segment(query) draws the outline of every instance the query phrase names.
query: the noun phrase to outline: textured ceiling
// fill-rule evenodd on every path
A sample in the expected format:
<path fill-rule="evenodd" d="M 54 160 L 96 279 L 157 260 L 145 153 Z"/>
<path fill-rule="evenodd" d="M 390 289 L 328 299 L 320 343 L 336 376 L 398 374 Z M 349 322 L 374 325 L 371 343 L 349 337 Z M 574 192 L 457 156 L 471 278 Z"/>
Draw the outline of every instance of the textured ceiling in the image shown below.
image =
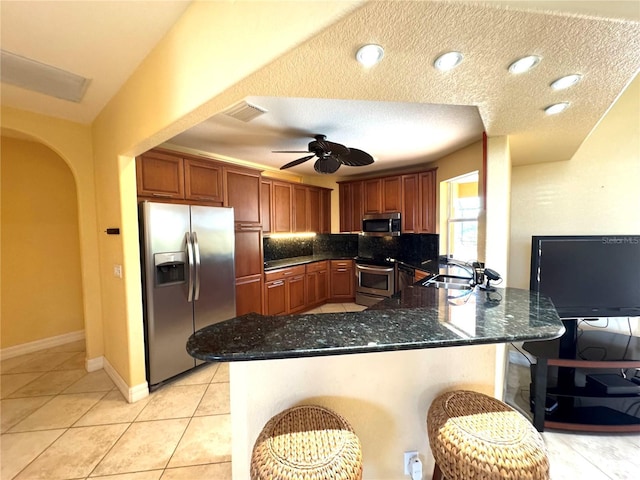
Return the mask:
<path fill-rule="evenodd" d="M 264 101 L 274 119 L 265 116 L 248 123 L 215 119 L 169 141 L 189 148 L 277 167 L 295 158 L 295 154 L 271 154 L 271 149 L 303 150 L 309 134 L 324 133 L 333 141 L 366 150 L 379 160 L 373 169 L 426 161 L 478 138 L 478 130 L 484 128 L 490 136 L 509 135 L 514 165 L 569 159 L 640 68 L 640 1 L 523 1 L 480 2 L 448 1 L 371 1 L 228 89 L 229 106 L 242 98 Z M 187 2 L 95 2 L 91 1 L 17 2 L 2 0 L 2 48 L 93 78 L 86 102 L 76 105 L 2 84 L 2 104 L 86 123 L 90 122 L 187 6 Z M 365 71 L 353 58 L 357 48 L 368 41 L 385 46 L 384 62 Z M 431 67 L 436 54 L 455 49 L 465 54 L 465 61 L 456 69 L 442 74 Z M 531 52 L 542 56 L 542 62 L 532 72 L 514 77 L 505 71 L 511 61 Z M 582 73 L 584 81 L 569 90 L 554 93 L 548 86 L 552 80 L 569 73 Z M 560 100 L 572 103 L 568 111 L 548 118 L 541 109 Z M 310 165 L 293 168 L 294 173 L 305 173 Z M 446 134 L 437 128 L 448 125 Z"/>
<path fill-rule="evenodd" d="M 431 105 L 476 106 L 488 136 L 509 135 L 514 165 L 569 159 L 640 68 L 640 22 L 535 11 L 523 11 L 500 6 L 441 2 L 370 2 L 237 85 L 237 91 L 270 97 L 271 107 L 279 112 L 281 138 L 268 140 L 260 147 L 250 137 L 269 113 L 251 123 L 236 122 L 237 130 L 215 129 L 216 121 L 170 140 L 170 144 L 230 155 L 229 139 L 245 140 L 242 159 L 277 167 L 293 159 L 269 152 L 275 149 L 298 150 L 310 140 L 299 132 L 332 134 L 330 139 L 368 151 L 382 163 L 417 162 L 418 155 L 409 155 L 400 148 L 382 150 L 378 122 L 384 115 L 376 115 L 381 101 L 417 105 L 414 112 Z M 433 137 L 427 133 L 435 118 L 414 117 L 407 108 L 405 122 L 416 122 L 410 132 L 402 124 L 394 125 L 395 115 L 383 120 L 384 137 L 389 143 L 406 144 L 405 134 L 423 143 L 415 146 L 416 152 L 426 152 L 433 143 Z M 383 62 L 367 71 L 353 59 L 356 49 L 365 42 L 379 43 L 386 49 Z M 437 54 L 455 49 L 465 55 L 465 61 L 454 70 L 444 73 L 434 70 L 432 63 Z M 512 61 L 527 54 L 542 56 L 542 62 L 528 74 L 512 75 L 506 69 Z M 282 115 L 281 109 L 305 107 L 291 102 L 291 98 L 320 98 L 313 116 Z M 584 79 L 571 89 L 557 92 L 548 87 L 551 81 L 570 73 L 581 73 Z M 360 110 L 341 120 L 331 110 L 340 108 L 332 99 L 359 100 Z M 555 116 L 546 116 L 542 108 L 561 101 L 571 103 L 569 110 Z M 468 132 L 458 131 L 460 147 L 477 133 L 475 123 Z M 312 166 L 306 164 L 291 170 L 306 174 Z M 346 134 L 342 136 L 339 125 L 346 122 Z M 357 173 L 381 167 L 362 167 Z M 415 130 L 426 132 L 419 139 L 415 135 Z M 283 97 L 279 106 L 273 97 Z"/>

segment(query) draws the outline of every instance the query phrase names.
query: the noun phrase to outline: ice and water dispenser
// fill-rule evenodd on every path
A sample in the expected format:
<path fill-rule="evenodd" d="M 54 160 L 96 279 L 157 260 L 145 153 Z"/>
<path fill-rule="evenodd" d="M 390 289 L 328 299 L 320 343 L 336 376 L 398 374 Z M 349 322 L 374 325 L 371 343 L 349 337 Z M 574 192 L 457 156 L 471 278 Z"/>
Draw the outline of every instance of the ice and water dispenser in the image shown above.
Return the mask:
<path fill-rule="evenodd" d="M 185 282 L 186 274 L 186 252 L 166 252 L 164 253 L 158 253 L 154 254 L 154 261 L 156 286 L 166 286 Z"/>

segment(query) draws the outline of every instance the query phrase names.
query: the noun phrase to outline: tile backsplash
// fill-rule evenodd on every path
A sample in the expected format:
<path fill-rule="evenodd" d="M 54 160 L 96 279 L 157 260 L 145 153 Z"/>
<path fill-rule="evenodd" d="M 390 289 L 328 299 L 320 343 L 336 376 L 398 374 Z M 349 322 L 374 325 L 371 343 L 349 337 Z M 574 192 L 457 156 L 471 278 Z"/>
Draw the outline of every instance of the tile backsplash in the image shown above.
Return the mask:
<path fill-rule="evenodd" d="M 398 237 L 367 237 L 355 234 L 319 234 L 312 238 L 276 238 L 264 237 L 263 242 L 264 261 L 267 262 L 304 256 L 327 254 L 343 257 L 353 257 L 358 256 L 380 260 L 391 258 L 409 263 L 429 271 L 438 271 L 439 238 L 437 234 L 404 234 Z"/>

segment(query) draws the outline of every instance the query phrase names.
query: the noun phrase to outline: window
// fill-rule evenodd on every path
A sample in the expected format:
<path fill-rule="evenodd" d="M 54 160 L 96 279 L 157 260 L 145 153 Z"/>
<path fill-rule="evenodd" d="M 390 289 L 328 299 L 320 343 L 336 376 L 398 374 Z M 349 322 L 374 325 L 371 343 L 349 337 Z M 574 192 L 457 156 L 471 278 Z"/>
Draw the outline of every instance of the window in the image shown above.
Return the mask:
<path fill-rule="evenodd" d="M 478 171 L 452 179 L 447 182 L 448 198 L 447 227 L 447 257 L 463 261 L 476 261 L 478 257 L 478 218 L 480 211 L 480 198 L 478 192 Z"/>

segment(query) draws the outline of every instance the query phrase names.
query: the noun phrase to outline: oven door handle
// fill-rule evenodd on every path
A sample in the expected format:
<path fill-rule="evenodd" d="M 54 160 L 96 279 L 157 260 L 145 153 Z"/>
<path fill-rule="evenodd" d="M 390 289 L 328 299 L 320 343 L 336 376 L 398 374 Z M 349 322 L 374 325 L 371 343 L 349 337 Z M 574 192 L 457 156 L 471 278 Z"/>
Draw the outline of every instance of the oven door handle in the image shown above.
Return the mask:
<path fill-rule="evenodd" d="M 362 265 L 356 265 L 356 268 L 360 270 L 380 272 L 391 272 L 395 269 L 392 267 L 373 267 Z"/>

